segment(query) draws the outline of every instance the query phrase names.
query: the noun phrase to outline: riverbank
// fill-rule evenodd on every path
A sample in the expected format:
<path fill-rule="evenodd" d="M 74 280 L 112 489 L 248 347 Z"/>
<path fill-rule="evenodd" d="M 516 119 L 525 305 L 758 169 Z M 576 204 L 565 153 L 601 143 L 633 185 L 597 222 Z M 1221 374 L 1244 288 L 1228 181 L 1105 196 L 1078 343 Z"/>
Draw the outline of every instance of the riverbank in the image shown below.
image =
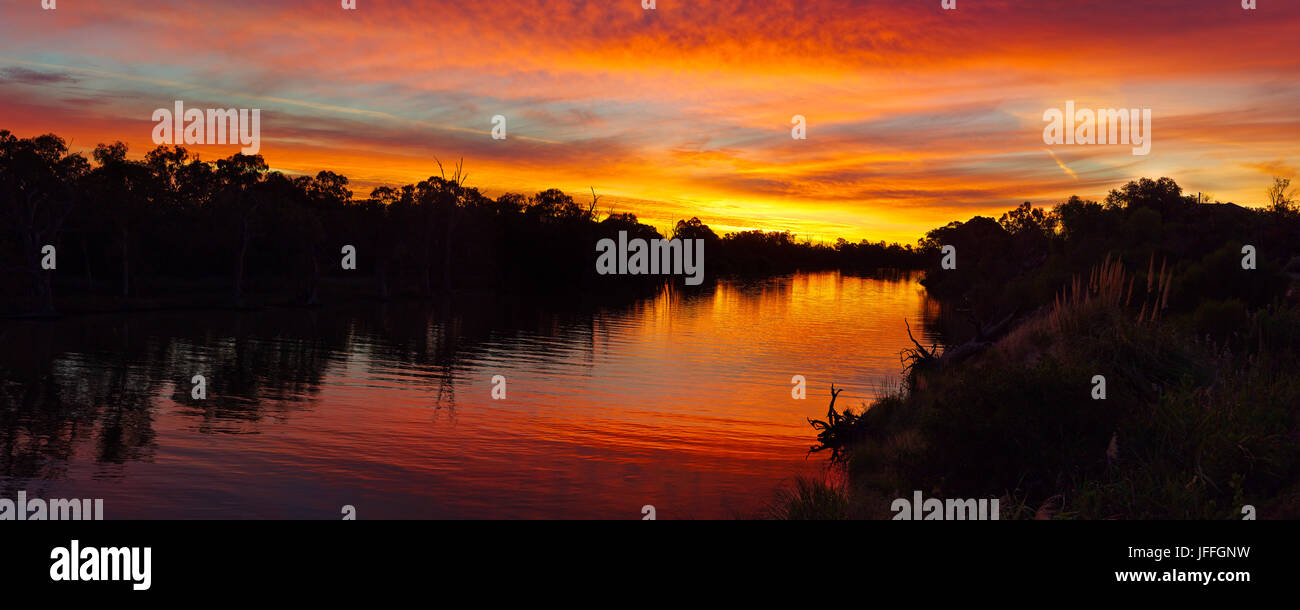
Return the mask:
<path fill-rule="evenodd" d="M 1259 518 L 1300 518 L 1300 374 L 1300 305 L 1284 299 L 1251 311 L 1239 301 L 1209 303 L 1186 315 L 1173 315 L 1166 309 L 1168 274 L 1146 281 L 1109 260 L 981 353 L 957 364 L 926 357 L 914 358 L 899 392 L 842 414 L 834 414 L 820 437 L 844 479 L 838 484 L 802 480 L 782 493 L 772 515 L 793 518 L 892 518 L 891 501 L 921 491 L 927 498 L 1000 498 L 1001 519 L 1241 519 L 1250 506 Z"/>

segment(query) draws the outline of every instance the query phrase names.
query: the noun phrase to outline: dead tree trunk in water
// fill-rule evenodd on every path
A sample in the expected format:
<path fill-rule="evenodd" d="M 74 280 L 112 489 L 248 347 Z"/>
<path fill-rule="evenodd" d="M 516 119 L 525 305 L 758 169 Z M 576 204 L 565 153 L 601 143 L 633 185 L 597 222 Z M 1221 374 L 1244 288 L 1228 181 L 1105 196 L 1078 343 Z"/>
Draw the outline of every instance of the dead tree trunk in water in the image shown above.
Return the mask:
<path fill-rule="evenodd" d="M 808 417 L 808 422 L 818 433 L 817 437 L 820 445 L 811 447 L 809 453 L 817 452 L 826 449 L 831 449 L 833 459 L 839 459 L 841 450 L 847 445 L 863 435 L 862 418 L 847 411 L 840 413 L 834 409 L 835 402 L 842 389 L 836 389 L 832 383 L 831 390 L 831 398 L 826 421 L 816 420 Z"/>
<path fill-rule="evenodd" d="M 831 387 L 831 398 L 828 410 L 828 422 L 833 426 L 838 424 L 841 419 L 841 417 L 834 409 L 835 402 L 838 396 L 843 390 L 843 389 L 836 390 L 832 382 Z"/>
<path fill-rule="evenodd" d="M 910 323 L 909 324 L 905 317 L 905 325 L 909 339 L 913 342 L 916 347 L 917 354 L 920 360 L 928 361 L 935 359 L 935 346 L 933 346 L 928 350 L 914 338 L 910 329 Z"/>

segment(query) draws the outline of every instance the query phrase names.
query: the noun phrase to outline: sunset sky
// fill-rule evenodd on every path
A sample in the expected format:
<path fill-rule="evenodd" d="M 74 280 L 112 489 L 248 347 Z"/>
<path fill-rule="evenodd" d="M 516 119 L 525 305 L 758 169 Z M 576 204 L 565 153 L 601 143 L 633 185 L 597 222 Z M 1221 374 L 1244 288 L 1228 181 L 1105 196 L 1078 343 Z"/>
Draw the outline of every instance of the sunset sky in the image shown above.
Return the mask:
<path fill-rule="evenodd" d="M 1049 206 L 1073 193 L 1097 198 L 1131 178 L 1171 176 L 1189 192 L 1207 191 L 1221 200 L 1259 206 L 1273 174 L 1300 178 L 1300 0 L 1258 0 L 1258 10 L 1243 11 L 1238 0 L 959 0 L 957 11 L 942 11 L 939 0 L 847 1 L 759 1 L 657 0 L 657 10 L 642 10 L 641 0 L 448 2 L 357 0 L 358 10 L 344 11 L 337 0 L 277 1 L 58 0 L 56 11 L 41 10 L 40 0 L 0 0 L 0 127 L 26 137 L 54 131 L 80 150 L 122 139 L 137 158 L 153 147 L 151 112 L 183 99 L 187 107 L 262 109 L 262 154 L 272 168 L 289 173 L 331 170 L 348 176 L 358 197 L 376 186 L 412 183 L 437 173 L 435 157 L 447 164 L 463 157 L 470 184 L 491 195 L 556 187 L 580 197 L 593 186 L 603 201 L 663 229 L 677 218 L 698 216 L 716 230 L 787 229 L 806 237 L 915 241 L 925 230 L 974 215 L 999 213 L 1025 200 Z M 1069 100 L 1088 108 L 1150 108 L 1154 117 L 1152 153 L 1134 157 L 1130 146 L 1046 146 L 1042 113 Z M 207 160 L 229 155 L 235 146 L 191 146 Z M 491 139 L 491 116 L 507 116 L 509 139 Z M 792 115 L 807 117 L 807 140 L 790 138 Z"/>

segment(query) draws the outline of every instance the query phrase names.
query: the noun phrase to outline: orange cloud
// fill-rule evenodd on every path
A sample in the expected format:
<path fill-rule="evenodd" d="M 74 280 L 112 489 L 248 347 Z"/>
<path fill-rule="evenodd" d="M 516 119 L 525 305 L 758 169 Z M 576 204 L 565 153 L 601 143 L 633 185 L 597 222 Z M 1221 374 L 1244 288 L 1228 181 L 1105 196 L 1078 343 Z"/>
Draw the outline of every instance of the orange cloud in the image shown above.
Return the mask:
<path fill-rule="evenodd" d="M 356 12 L 318 1 L 182 3 L 122 0 L 70 5 L 55 11 L 6 9 L 0 24 L 0 107 L 11 128 L 26 135 L 53 130 L 86 149 L 101 141 L 124 140 L 140 155 L 149 148 L 149 112 L 183 98 L 190 106 L 263 108 L 263 153 L 273 167 L 295 173 L 331 169 L 349 175 L 358 189 L 417 181 L 435 172 L 434 159 L 464 159 L 474 184 L 491 193 L 560 187 L 577 195 L 591 187 L 660 227 L 694 214 L 719 227 L 787 229 L 812 237 L 913 240 L 927 229 L 978 213 L 993 214 L 1027 199 L 1043 205 L 1076 194 L 1097 197 L 1131 177 L 1170 174 L 1190 190 L 1205 190 L 1249 205 L 1262 199 L 1261 174 L 1294 172 L 1300 123 L 1294 114 L 1300 6 L 1273 2 L 1252 12 L 1218 0 L 1062 3 L 985 0 L 943 12 L 937 2 L 868 0 L 695 2 L 663 0 L 650 12 L 635 1 L 509 2 L 360 2 Z M 1051 148 L 1043 159 L 1042 112 L 1067 100 L 1098 107 L 1151 108 L 1155 117 L 1153 154 L 1138 159 L 1121 147 Z M 489 138 L 490 116 L 507 116 L 510 136 L 504 142 Z M 808 140 L 790 139 L 790 117 L 807 116 Z M 205 159 L 231 152 L 204 146 Z"/>

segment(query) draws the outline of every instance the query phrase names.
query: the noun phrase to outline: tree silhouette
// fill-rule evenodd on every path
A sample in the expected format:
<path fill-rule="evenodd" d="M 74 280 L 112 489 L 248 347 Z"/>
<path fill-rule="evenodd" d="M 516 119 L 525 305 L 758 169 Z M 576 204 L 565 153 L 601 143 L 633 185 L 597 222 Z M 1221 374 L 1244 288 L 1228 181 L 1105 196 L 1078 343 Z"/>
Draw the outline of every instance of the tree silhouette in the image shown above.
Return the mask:
<path fill-rule="evenodd" d="M 634 238 L 662 239 L 660 232 L 625 211 L 598 216 L 599 197 L 593 187 L 590 201 L 581 203 L 557 188 L 531 194 L 504 193 L 493 200 L 471 185 L 460 162 L 414 184 L 375 187 L 365 199 L 354 196 L 347 177 L 327 170 L 304 176 L 271 171 L 262 156 L 238 154 L 208 162 L 182 146 L 160 146 L 135 159 L 124 143 L 99 144 L 92 151 L 93 165 L 54 134 L 22 139 L 0 131 L 0 217 L 5 219 L 0 249 L 8 263 L 3 272 L 25 278 L 29 297 L 0 286 L 8 310 L 28 310 L 23 298 L 34 297 L 39 311 L 54 311 L 56 282 L 64 299 L 80 308 L 230 304 L 240 308 L 272 301 L 313 305 L 325 301 L 332 278 L 370 276 L 371 295 L 384 301 L 398 295 L 443 299 L 459 289 L 521 290 L 574 294 L 599 286 L 598 292 L 651 291 L 670 278 L 659 276 L 601 276 L 595 272 L 595 243 L 624 231 Z M 698 218 L 675 222 L 672 238 L 705 240 L 710 277 L 728 273 L 776 273 L 801 269 L 915 267 L 923 258 L 913 247 L 863 241 L 832 246 L 798 240 L 793 234 L 750 231 L 719 236 Z M 56 273 L 40 268 L 41 247 L 60 244 L 66 233 L 75 249 L 60 256 Z M 358 248 L 357 270 L 342 270 L 337 262 L 344 244 Z M 108 295 L 96 286 L 99 277 L 115 277 Z"/>
<path fill-rule="evenodd" d="M 12 241 L 7 248 L 5 260 L 23 262 L 17 270 L 30 278 L 36 299 L 42 312 L 54 311 L 54 289 L 50 272 L 41 268 L 42 248 L 47 245 L 57 246 L 62 228 L 78 202 L 81 192 L 77 187 L 89 168 L 89 162 L 80 154 L 70 154 L 63 139 L 51 134 L 28 139 L 18 139 L 6 130 L 0 130 L 0 216 L 10 228 Z"/>
<path fill-rule="evenodd" d="M 275 194 L 276 187 L 282 186 L 282 177 L 269 184 L 263 179 L 268 167 L 260 155 L 247 156 L 238 153 L 229 158 L 217 161 L 216 176 L 217 201 L 219 205 L 219 215 L 234 235 L 233 303 L 237 308 L 244 305 L 244 289 L 245 267 L 249 249 L 254 237 L 256 213 L 265 201 Z"/>
<path fill-rule="evenodd" d="M 1291 180 L 1288 178 L 1274 177 L 1274 181 L 1268 190 L 1268 196 L 1270 207 L 1273 211 L 1284 214 L 1294 212 L 1295 208 L 1294 194 L 1290 188 Z"/>
<path fill-rule="evenodd" d="M 110 145 L 100 144 L 94 149 L 93 157 L 98 166 L 87 175 L 89 190 L 101 216 L 105 217 L 105 226 L 115 227 L 121 260 L 121 296 L 130 296 L 132 248 L 132 229 L 138 230 L 153 194 L 158 190 L 152 183 L 152 175 L 148 166 L 143 163 L 134 162 L 126 160 L 127 146 L 120 141 Z"/>

